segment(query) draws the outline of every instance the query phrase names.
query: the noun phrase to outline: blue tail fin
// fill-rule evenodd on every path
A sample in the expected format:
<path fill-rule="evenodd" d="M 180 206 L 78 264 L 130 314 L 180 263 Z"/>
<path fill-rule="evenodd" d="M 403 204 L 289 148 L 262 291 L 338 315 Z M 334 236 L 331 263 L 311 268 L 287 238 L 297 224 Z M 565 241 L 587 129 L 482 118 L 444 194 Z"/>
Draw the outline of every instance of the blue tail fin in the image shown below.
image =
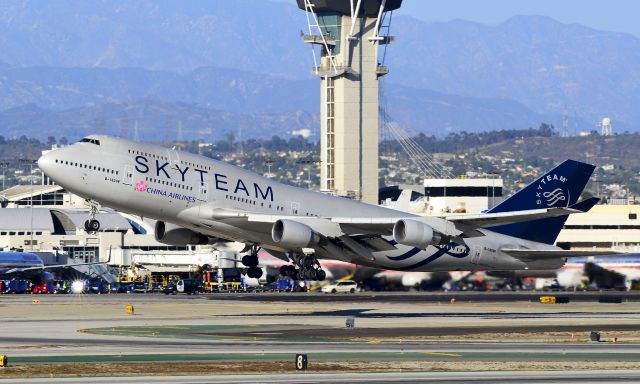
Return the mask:
<path fill-rule="evenodd" d="M 571 160 L 566 160 L 489 211 L 491 213 L 516 211 L 556 207 L 568 207 L 576 204 L 595 168 L 593 165 Z M 499 233 L 525 239 L 549 244 L 553 244 L 569 216 L 556 217 L 494 227 L 490 230 Z M 590 209 L 597 201 L 589 199 L 577 205 L 582 209 Z"/>

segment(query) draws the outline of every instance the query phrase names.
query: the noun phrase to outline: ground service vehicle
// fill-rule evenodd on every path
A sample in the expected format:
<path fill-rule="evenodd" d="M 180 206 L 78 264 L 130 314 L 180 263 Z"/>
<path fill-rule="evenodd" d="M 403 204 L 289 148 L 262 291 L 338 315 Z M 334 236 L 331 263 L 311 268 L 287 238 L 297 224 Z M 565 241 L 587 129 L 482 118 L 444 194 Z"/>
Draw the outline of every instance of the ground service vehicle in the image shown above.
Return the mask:
<path fill-rule="evenodd" d="M 177 282 L 175 281 L 171 281 L 165 286 L 163 286 L 161 291 L 166 295 L 172 294 L 175 295 L 177 294 L 177 288 L 176 286 Z"/>
<path fill-rule="evenodd" d="M 178 293 L 195 294 L 203 292 L 203 286 L 202 282 L 197 280 L 191 279 L 185 279 L 177 281 L 176 285 L 176 289 Z"/>
<path fill-rule="evenodd" d="M 338 281 L 328 285 L 322 287 L 321 291 L 324 293 L 354 293 L 358 289 L 357 282 L 350 280 L 344 280 L 342 281 Z"/>

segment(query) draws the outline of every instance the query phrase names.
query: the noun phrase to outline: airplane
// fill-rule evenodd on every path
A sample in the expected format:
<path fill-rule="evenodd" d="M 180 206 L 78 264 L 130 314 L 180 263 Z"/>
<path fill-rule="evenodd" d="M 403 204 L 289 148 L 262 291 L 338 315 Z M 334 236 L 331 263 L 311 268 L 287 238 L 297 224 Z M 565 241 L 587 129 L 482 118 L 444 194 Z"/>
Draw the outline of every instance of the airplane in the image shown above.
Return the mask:
<path fill-rule="evenodd" d="M 10 275 L 15 273 L 35 270 L 42 271 L 45 267 L 43 261 L 40 256 L 34 253 L 24 252 L 0 252 L 0 276 L 5 275 Z"/>
<path fill-rule="evenodd" d="M 557 271 L 537 271 L 533 276 L 529 275 L 522 275 L 516 277 L 536 277 L 536 289 L 542 289 L 548 286 L 555 286 L 566 289 L 576 288 L 586 285 L 587 283 L 592 284 L 598 289 L 612 289 L 627 290 L 632 288 L 637 289 L 637 285 L 640 280 L 640 254 L 634 253 L 628 253 L 623 255 L 603 257 L 591 257 L 575 258 L 570 260 Z"/>
<path fill-rule="evenodd" d="M 19 251 L 0 251 L 0 277 L 21 276 L 43 280 L 53 280 L 53 275 L 47 271 L 52 270 L 66 269 L 77 266 L 95 265 L 109 263 L 111 258 L 111 251 L 110 249 L 108 260 L 101 262 L 95 262 L 68 264 L 45 265 L 41 257 L 35 253 Z"/>
<path fill-rule="evenodd" d="M 260 248 L 288 263 L 280 268 L 281 274 L 303 280 L 323 280 L 326 276 L 317 259 L 332 259 L 375 268 L 405 271 L 462 271 L 557 270 L 571 257 L 582 257 L 611 254 L 615 252 L 564 250 L 553 245 L 569 214 L 589 211 L 600 199 L 592 198 L 578 201 L 595 167 L 578 161 L 566 160 L 485 213 L 424 217 L 358 201 L 286 185 L 221 161 L 148 143 L 141 143 L 103 135 L 90 135 L 69 146 L 48 152 L 38 159 L 38 164 L 44 174 L 66 189 L 86 199 L 92 208 L 85 226 L 88 231 L 97 231 L 101 224 L 94 218 L 101 205 L 132 214 L 156 219 L 156 238 L 161 242 L 174 245 L 205 244 L 216 238 L 245 243 L 248 253 L 242 260 L 249 278 L 261 278 L 262 270 L 257 267 Z"/>

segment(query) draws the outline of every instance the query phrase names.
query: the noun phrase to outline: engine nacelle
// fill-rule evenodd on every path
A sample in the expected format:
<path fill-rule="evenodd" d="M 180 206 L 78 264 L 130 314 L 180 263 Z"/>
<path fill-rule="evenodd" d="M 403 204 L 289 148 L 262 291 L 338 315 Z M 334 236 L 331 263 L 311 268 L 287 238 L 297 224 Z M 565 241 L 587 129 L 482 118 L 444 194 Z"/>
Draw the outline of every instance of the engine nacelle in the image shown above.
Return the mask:
<path fill-rule="evenodd" d="M 321 237 L 308 226 L 302 223 L 292 220 L 282 219 L 275 222 L 272 228 L 272 238 L 275 243 L 286 248 L 290 248 L 294 249 L 307 247 L 319 243 Z"/>
<path fill-rule="evenodd" d="M 403 219 L 396 222 L 393 229 L 393 235 L 394 239 L 397 243 L 422 249 L 426 249 L 430 245 L 434 245 L 441 244 L 443 240 L 443 236 L 439 233 L 433 230 L 431 226 L 415 220 Z"/>
<path fill-rule="evenodd" d="M 201 245 L 208 244 L 209 240 L 207 236 L 196 232 L 189 229 L 178 226 L 174 224 L 157 221 L 155 227 L 155 239 L 159 242 L 170 245 L 178 246 L 195 245 Z"/>

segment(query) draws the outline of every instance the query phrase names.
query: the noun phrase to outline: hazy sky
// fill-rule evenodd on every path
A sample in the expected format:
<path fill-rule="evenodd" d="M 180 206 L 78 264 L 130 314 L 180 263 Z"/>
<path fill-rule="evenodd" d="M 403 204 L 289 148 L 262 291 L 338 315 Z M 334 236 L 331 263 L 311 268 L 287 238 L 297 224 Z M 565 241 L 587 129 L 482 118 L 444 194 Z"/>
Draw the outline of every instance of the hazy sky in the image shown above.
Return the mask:
<path fill-rule="evenodd" d="M 564 23 L 578 23 L 596 29 L 630 33 L 640 38 L 640 0 L 403 0 L 403 4 L 396 14 L 410 15 L 416 18 L 427 21 L 446 21 L 454 19 L 462 19 L 475 21 L 485 24 L 497 24 L 515 15 L 542 15 L 549 16 Z"/>

